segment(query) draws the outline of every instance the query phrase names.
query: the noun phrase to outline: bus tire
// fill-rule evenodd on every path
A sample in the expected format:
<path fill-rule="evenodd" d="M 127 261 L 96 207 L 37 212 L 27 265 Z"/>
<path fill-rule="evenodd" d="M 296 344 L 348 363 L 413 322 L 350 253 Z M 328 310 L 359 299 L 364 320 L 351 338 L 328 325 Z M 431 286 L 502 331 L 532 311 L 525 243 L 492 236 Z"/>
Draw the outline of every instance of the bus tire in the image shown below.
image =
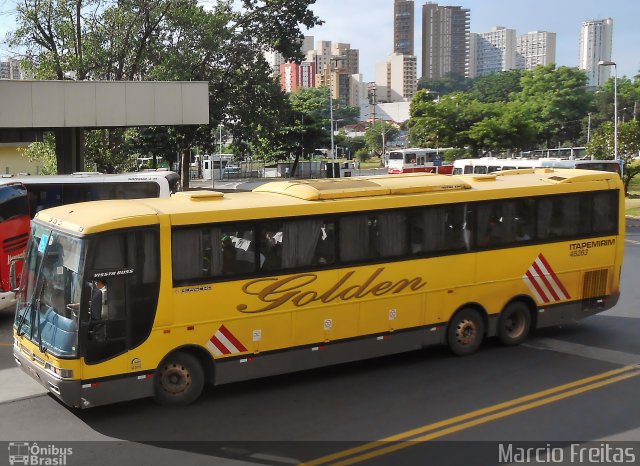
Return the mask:
<path fill-rule="evenodd" d="M 529 333 L 531 325 L 531 315 L 529 307 L 523 301 L 514 301 L 506 306 L 501 314 L 498 326 L 498 337 L 501 343 L 506 346 L 514 346 L 523 342 L 527 337 Z"/>
<path fill-rule="evenodd" d="M 169 406 L 185 406 L 195 401 L 199 396 L 203 389 L 205 381 L 205 374 L 202 366 L 195 356 L 182 352 L 176 352 L 165 358 L 159 366 L 155 375 L 155 388 L 154 397 L 155 401 L 162 405 Z"/>
<path fill-rule="evenodd" d="M 455 355 L 464 356 L 474 353 L 480 346 L 482 342 L 485 330 L 485 326 L 483 318 L 477 310 L 470 308 L 464 308 L 455 314 L 449 324 L 447 331 L 447 339 L 449 348 Z"/>

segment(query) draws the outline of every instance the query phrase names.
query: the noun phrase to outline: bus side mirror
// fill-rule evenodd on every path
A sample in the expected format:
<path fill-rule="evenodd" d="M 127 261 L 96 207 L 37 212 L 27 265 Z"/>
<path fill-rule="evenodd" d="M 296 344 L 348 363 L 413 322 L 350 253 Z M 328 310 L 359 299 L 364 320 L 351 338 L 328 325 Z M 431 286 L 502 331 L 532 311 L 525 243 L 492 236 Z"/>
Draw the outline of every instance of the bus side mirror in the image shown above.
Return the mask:
<path fill-rule="evenodd" d="M 10 262 L 10 274 L 9 272 L 10 285 L 11 291 L 15 293 L 16 292 L 18 291 L 18 286 L 16 272 L 17 266 L 15 265 L 19 262 L 24 262 L 24 258 L 13 258 Z"/>

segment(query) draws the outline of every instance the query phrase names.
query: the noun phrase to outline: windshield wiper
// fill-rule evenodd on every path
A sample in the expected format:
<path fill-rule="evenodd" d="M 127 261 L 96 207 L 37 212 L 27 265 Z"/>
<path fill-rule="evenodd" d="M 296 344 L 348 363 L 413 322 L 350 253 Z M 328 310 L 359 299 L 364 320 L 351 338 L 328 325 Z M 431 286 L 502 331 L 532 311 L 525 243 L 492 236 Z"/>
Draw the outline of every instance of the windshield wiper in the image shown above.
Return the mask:
<path fill-rule="evenodd" d="M 44 355 L 47 351 L 47 347 L 42 343 L 42 327 L 39 314 L 40 312 L 41 300 L 39 296 L 35 301 L 36 307 L 32 311 L 32 315 L 36 317 L 33 320 L 37 319 L 38 323 L 37 327 L 38 333 L 38 345 L 40 350 Z"/>
<path fill-rule="evenodd" d="M 25 308 L 22 313 L 19 317 L 17 329 L 17 334 L 19 337 L 23 335 L 22 328 L 24 323 L 26 319 L 27 312 L 31 310 L 31 303 L 29 303 Z"/>

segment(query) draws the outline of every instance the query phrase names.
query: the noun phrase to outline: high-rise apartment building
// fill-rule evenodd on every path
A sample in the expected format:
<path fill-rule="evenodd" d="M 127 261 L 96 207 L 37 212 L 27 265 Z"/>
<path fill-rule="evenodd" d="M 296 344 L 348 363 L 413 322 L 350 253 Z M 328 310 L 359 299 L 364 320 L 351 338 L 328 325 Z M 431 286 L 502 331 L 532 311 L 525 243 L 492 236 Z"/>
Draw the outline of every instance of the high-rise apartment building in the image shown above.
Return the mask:
<path fill-rule="evenodd" d="M 470 42 L 469 77 L 484 76 L 497 72 L 511 70 L 516 68 L 516 30 L 498 26 L 493 28 L 490 32 L 482 33 L 470 33 Z"/>
<path fill-rule="evenodd" d="M 9 59 L 6 61 L 0 61 L 0 79 L 12 79 L 17 80 L 26 79 L 19 65 L 19 61 L 13 59 Z"/>
<path fill-rule="evenodd" d="M 287 62 L 282 55 L 278 52 L 271 50 L 265 50 L 264 55 L 265 59 L 270 66 L 272 70 L 272 76 L 277 76 L 280 72 L 280 68 L 282 64 L 286 64 Z M 305 56 L 313 49 L 314 37 L 312 36 L 304 36 L 304 37 L 300 45 L 301 53 Z"/>
<path fill-rule="evenodd" d="M 338 43 L 334 44 L 330 41 L 318 41 L 315 51 L 307 53 L 307 59 L 314 58 L 316 65 L 316 86 L 330 86 L 333 98 L 339 100 L 345 104 L 349 104 L 351 97 L 350 84 L 352 75 L 359 73 L 359 49 L 351 49 L 350 44 L 342 43 Z"/>
<path fill-rule="evenodd" d="M 316 71 L 314 62 L 302 62 L 301 64 L 291 63 L 285 63 L 281 65 L 279 73 L 281 89 L 285 92 L 293 92 L 302 87 L 315 87 Z"/>
<path fill-rule="evenodd" d="M 414 0 L 394 0 L 394 53 L 405 55 L 414 55 Z"/>
<path fill-rule="evenodd" d="M 350 44 L 342 43 L 332 44 L 332 57 L 341 57 L 341 59 L 334 62 L 344 72 L 349 75 L 358 74 L 359 72 L 359 50 L 351 48 Z"/>
<path fill-rule="evenodd" d="M 431 80 L 439 79 L 448 74 L 455 74 L 468 77 L 469 57 L 469 33 L 470 11 L 459 6 L 443 6 L 429 2 L 423 5 L 422 14 L 422 77 Z"/>
<path fill-rule="evenodd" d="M 545 66 L 556 62 L 556 33 L 544 31 L 534 31 L 526 34 L 522 35 L 517 38 L 517 46 L 516 69 L 530 70 L 540 66 Z"/>
<path fill-rule="evenodd" d="M 411 100 L 417 89 L 417 60 L 416 56 L 410 55 L 405 55 L 393 53 L 386 62 L 376 64 L 376 99 L 378 103 L 389 102 L 398 102 Z"/>
<path fill-rule="evenodd" d="M 610 66 L 598 66 L 599 61 L 611 61 L 612 45 L 613 20 L 610 18 L 599 20 L 591 20 L 583 22 L 580 33 L 580 45 L 579 68 L 586 71 L 588 78 L 588 85 L 593 86 L 602 86 L 606 80 L 610 77 Z"/>

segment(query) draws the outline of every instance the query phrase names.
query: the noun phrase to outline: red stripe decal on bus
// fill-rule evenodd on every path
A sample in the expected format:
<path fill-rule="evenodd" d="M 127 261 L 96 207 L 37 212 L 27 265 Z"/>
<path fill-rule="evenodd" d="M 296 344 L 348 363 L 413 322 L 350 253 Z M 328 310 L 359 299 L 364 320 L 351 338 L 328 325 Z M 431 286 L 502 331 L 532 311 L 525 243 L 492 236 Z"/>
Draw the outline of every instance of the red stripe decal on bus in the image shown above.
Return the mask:
<path fill-rule="evenodd" d="M 244 352 L 247 351 L 246 347 L 223 325 L 222 325 L 219 330 L 240 352 Z"/>

